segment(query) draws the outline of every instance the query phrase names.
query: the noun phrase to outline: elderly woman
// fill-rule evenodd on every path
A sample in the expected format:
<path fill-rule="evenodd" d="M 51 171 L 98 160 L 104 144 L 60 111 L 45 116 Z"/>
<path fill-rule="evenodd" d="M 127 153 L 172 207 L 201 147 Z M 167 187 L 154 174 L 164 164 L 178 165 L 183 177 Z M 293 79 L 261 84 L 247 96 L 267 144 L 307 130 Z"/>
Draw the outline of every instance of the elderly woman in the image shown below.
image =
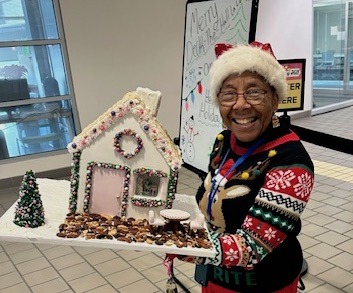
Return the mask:
<path fill-rule="evenodd" d="M 254 292 L 258 293 L 271 292 L 297 292 L 297 286 L 303 261 L 302 250 L 297 238 L 301 228 L 300 217 L 308 201 L 314 182 L 314 170 L 312 162 L 298 136 L 285 125 L 280 125 L 279 120 L 275 114 L 280 100 L 285 97 L 287 90 L 285 71 L 275 58 L 270 45 L 255 42 L 249 45 L 231 46 L 219 44 L 216 48 L 219 58 L 213 63 L 210 73 L 211 94 L 217 103 L 223 120 L 225 130 L 217 136 L 210 158 L 209 173 L 197 193 L 196 198 L 200 209 L 206 219 L 214 246 L 217 252 L 215 258 L 182 257 L 184 260 L 206 265 L 208 269 L 202 292 Z M 196 276 L 200 273 L 197 267 Z"/>

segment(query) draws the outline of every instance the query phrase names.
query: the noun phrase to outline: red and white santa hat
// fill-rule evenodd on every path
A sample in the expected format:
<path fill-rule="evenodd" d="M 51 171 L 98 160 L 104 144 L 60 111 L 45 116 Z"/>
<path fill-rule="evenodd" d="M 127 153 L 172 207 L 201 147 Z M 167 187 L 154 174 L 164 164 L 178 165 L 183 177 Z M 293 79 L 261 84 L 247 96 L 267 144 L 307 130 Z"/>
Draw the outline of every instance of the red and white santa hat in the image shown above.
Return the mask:
<path fill-rule="evenodd" d="M 286 96 L 287 90 L 286 74 L 285 70 L 275 57 L 270 44 L 263 44 L 259 42 L 253 42 L 248 45 L 239 45 L 235 46 L 228 44 L 216 44 L 215 48 L 217 59 L 214 61 L 210 70 L 210 85 L 211 97 L 217 102 L 217 96 L 224 81 L 228 77 L 232 74 L 240 74 L 246 71 L 255 72 L 262 76 L 270 85 L 274 87 L 279 97 L 280 101 Z"/>

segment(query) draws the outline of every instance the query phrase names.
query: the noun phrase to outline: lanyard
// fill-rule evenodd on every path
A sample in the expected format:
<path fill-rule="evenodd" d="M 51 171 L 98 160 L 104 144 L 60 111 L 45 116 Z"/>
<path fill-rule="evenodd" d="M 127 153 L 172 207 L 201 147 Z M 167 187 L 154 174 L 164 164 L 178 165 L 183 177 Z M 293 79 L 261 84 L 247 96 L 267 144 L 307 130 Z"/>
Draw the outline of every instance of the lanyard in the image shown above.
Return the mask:
<path fill-rule="evenodd" d="M 235 171 L 237 167 L 247 159 L 261 144 L 264 140 L 264 138 L 262 138 L 257 141 L 247 150 L 245 154 L 244 154 L 236 160 L 223 177 L 224 178 L 225 178 L 231 173 Z M 219 182 L 216 187 L 216 180 L 212 180 L 212 183 L 210 192 L 208 200 L 207 213 L 210 218 L 211 216 L 211 209 L 213 202 L 214 199 L 217 193 L 217 191 L 219 187 Z M 214 176 L 216 176 L 222 168 L 228 155 L 230 150 L 228 148 L 228 150 L 223 159 L 218 169 L 218 173 L 217 171 Z"/>

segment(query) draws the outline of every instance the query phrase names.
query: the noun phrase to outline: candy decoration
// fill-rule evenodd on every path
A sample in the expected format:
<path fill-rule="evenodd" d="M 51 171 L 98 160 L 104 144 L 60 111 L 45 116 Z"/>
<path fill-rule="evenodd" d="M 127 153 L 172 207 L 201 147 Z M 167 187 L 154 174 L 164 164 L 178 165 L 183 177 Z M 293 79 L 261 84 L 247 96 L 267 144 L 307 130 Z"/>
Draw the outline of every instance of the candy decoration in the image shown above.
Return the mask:
<path fill-rule="evenodd" d="M 135 156 L 140 152 L 143 147 L 143 143 L 142 140 L 136 132 L 130 129 L 124 129 L 124 130 L 116 134 L 114 140 L 114 146 L 116 151 L 126 158 L 129 159 Z M 135 140 L 136 138 L 137 146 L 133 152 L 127 152 L 122 149 L 120 145 L 120 140 L 123 135 L 132 136 Z"/>
<path fill-rule="evenodd" d="M 136 206 L 147 207 L 155 207 L 164 206 L 166 202 L 160 199 L 156 199 L 142 198 L 133 197 L 130 202 Z"/>

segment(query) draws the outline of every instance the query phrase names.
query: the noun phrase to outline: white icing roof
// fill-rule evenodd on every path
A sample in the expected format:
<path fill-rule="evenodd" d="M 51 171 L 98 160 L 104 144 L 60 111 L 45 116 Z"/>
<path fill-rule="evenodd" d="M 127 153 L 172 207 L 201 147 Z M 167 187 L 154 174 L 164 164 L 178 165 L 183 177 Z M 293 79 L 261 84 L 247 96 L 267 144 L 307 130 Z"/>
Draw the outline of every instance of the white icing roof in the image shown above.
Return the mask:
<path fill-rule="evenodd" d="M 81 151 L 87 147 L 104 132 L 111 127 L 127 114 L 129 113 L 134 114 L 141 127 L 144 131 L 151 139 L 156 147 L 170 167 L 175 170 L 180 169 L 182 164 L 182 158 L 180 149 L 172 140 L 167 132 L 159 122 L 155 116 L 157 114 L 161 96 L 161 92 L 154 92 L 148 89 L 138 88 L 137 91 L 127 93 L 125 96 L 94 121 L 82 130 L 82 132 L 74 138 L 72 142 L 68 144 L 67 148 L 70 153 Z M 149 108 L 146 104 L 146 101 L 149 105 Z M 148 97 L 145 102 L 145 97 Z"/>

